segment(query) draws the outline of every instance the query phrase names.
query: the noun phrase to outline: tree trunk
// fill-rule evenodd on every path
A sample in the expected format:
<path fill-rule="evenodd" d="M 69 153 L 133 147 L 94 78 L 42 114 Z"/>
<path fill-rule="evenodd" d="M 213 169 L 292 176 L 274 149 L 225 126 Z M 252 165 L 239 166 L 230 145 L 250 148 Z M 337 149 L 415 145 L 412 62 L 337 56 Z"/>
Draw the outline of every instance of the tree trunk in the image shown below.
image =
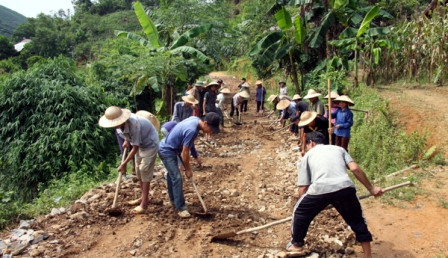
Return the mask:
<path fill-rule="evenodd" d="M 296 65 L 295 64 L 294 59 L 291 52 L 289 54 L 291 66 L 291 73 L 292 81 L 296 88 L 296 93 L 299 93 L 300 91 L 300 89 L 298 81 Z"/>
<path fill-rule="evenodd" d="M 354 73 L 355 71 L 354 78 L 354 88 L 357 88 L 358 86 L 358 53 L 357 46 L 357 42 L 356 40 L 355 50 L 354 67 Z"/>

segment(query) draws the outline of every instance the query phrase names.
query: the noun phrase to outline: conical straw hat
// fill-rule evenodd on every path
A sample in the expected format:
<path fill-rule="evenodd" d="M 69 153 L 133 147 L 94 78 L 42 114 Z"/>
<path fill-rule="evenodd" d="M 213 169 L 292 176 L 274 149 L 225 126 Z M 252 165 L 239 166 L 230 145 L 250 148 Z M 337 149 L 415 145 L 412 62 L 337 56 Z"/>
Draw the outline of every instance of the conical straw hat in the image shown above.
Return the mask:
<path fill-rule="evenodd" d="M 312 122 L 316 117 L 317 115 L 317 113 L 313 111 L 312 112 L 308 111 L 304 111 L 301 115 L 299 124 L 297 125 L 301 126 L 305 126 Z"/>
<path fill-rule="evenodd" d="M 303 98 L 299 95 L 299 94 L 295 94 L 292 99 L 294 100 L 298 100 Z"/>
<path fill-rule="evenodd" d="M 122 109 L 118 107 L 114 106 L 110 106 L 112 107 L 107 108 L 104 115 L 99 119 L 99 125 L 102 127 L 109 128 L 118 126 L 122 124 L 128 120 L 131 115 L 131 111 L 127 109 Z"/>
<path fill-rule="evenodd" d="M 321 96 L 321 94 L 317 92 L 313 89 L 310 89 L 307 94 L 304 98 L 304 99 L 308 99 L 316 97 Z"/>
<path fill-rule="evenodd" d="M 248 91 L 243 91 L 239 92 L 239 95 L 244 98 L 247 99 L 251 98 L 250 97 L 249 93 L 246 92 Z"/>
<path fill-rule="evenodd" d="M 227 94 L 231 93 L 230 89 L 226 87 L 225 88 L 221 88 L 220 92 L 222 93 L 226 93 Z"/>
<path fill-rule="evenodd" d="M 194 105 L 199 103 L 199 101 L 195 99 L 193 95 L 190 94 L 186 96 L 182 96 L 182 100 L 185 102 L 187 102 Z"/>
<path fill-rule="evenodd" d="M 246 82 L 241 85 L 243 87 L 250 88 L 250 85 Z"/>
<path fill-rule="evenodd" d="M 348 103 L 350 105 L 348 106 L 353 106 L 354 104 L 354 103 L 348 96 L 344 95 L 342 95 L 335 99 L 335 101 L 343 101 Z"/>
<path fill-rule="evenodd" d="M 289 106 L 291 102 L 288 100 L 284 99 L 284 100 L 279 101 L 276 106 L 277 109 L 282 110 L 286 109 L 288 106 L 289 108 Z"/>
<path fill-rule="evenodd" d="M 160 123 L 157 118 L 156 116 L 149 112 L 144 110 L 140 110 L 136 112 L 136 115 L 147 119 L 150 121 L 157 131 L 158 130 L 160 129 Z"/>
<path fill-rule="evenodd" d="M 334 99 L 339 97 L 338 93 L 335 91 L 331 91 L 330 95 L 331 99 Z M 328 93 L 324 98 L 328 99 Z"/>
<path fill-rule="evenodd" d="M 268 97 L 267 101 L 271 102 L 271 103 L 279 96 L 275 95 L 272 95 Z"/>

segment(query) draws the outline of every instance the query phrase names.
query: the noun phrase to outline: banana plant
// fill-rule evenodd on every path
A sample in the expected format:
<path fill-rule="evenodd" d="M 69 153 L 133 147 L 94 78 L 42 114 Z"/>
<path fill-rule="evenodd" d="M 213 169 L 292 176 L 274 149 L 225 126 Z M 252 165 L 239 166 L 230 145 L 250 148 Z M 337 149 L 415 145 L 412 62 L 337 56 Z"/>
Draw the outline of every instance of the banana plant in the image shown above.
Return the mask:
<path fill-rule="evenodd" d="M 177 38 L 170 46 L 166 46 L 159 38 L 159 33 L 155 24 L 146 13 L 142 4 L 138 0 L 133 4 L 135 13 L 146 37 L 140 35 L 135 33 L 123 31 L 115 31 L 115 35 L 118 37 L 124 37 L 139 42 L 139 44 L 148 48 L 152 52 L 162 53 L 169 61 L 171 57 L 181 56 L 187 59 L 196 59 L 202 63 L 209 63 L 209 58 L 196 48 L 187 45 L 192 39 L 207 32 L 213 27 L 209 24 L 198 26 L 187 31 Z M 164 115 L 168 115 L 171 113 L 173 89 L 176 81 L 179 79 L 183 81 L 187 81 L 187 76 L 184 76 L 184 69 L 180 67 L 174 67 L 169 71 L 172 73 L 163 73 L 151 76 L 145 74 L 136 80 L 136 85 L 133 87 L 135 92 L 142 89 L 142 85 L 148 85 L 155 89 L 160 85 L 167 85 L 162 88 L 162 97 L 161 112 Z M 168 67 L 173 67 L 169 63 Z"/>
<path fill-rule="evenodd" d="M 281 31 L 275 31 L 270 33 L 257 42 L 255 46 L 251 50 L 249 54 L 254 60 L 253 64 L 257 68 L 262 70 L 262 76 L 268 74 L 273 69 L 275 69 L 275 65 L 282 62 L 287 64 L 287 67 L 291 67 L 291 74 L 293 82 L 296 87 L 297 92 L 300 92 L 297 74 L 297 62 L 300 61 L 297 57 L 297 52 L 303 52 L 301 50 L 306 38 L 306 28 L 301 18 L 297 15 L 293 20 L 290 14 L 283 5 L 276 11 L 274 16 Z"/>
<path fill-rule="evenodd" d="M 386 40 L 377 39 L 378 37 L 387 35 L 390 31 L 390 29 L 386 27 L 380 27 L 370 28 L 372 20 L 380 14 L 380 9 L 377 5 L 371 8 L 364 17 L 359 27 L 358 28 L 350 27 L 346 28 L 339 36 L 340 40 L 333 40 L 329 42 L 331 45 L 348 50 L 353 51 L 355 56 L 354 61 L 354 75 L 355 73 L 354 83 L 355 89 L 358 85 L 358 63 L 359 53 L 363 50 L 361 45 L 369 45 L 369 55 L 373 57 L 373 61 L 377 63 L 379 60 L 379 56 L 381 51 L 381 47 L 392 47 L 392 43 Z"/>

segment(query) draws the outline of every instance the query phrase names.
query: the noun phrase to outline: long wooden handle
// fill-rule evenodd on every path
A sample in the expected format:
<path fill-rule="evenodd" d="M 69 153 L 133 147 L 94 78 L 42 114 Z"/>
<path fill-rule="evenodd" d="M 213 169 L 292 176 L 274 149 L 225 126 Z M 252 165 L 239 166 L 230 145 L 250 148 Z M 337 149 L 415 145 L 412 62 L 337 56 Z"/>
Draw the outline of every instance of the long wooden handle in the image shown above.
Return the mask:
<path fill-rule="evenodd" d="M 194 181 L 192 177 L 190 179 L 192 183 L 196 193 L 200 201 L 205 213 L 207 213 L 207 208 L 202 198 Z"/>
<path fill-rule="evenodd" d="M 263 229 L 279 224 L 289 221 L 292 219 L 292 216 L 276 221 L 260 226 L 236 232 L 237 235 L 251 232 Z M 385 192 L 398 188 L 409 185 L 413 184 L 412 183 L 411 181 L 408 181 L 406 182 L 388 187 L 383 189 L 384 193 Z M 358 197 L 360 199 L 364 199 L 373 195 L 369 193 L 367 194 L 365 194 Z M 332 207 L 331 205 L 328 206 Z"/>
<path fill-rule="evenodd" d="M 116 189 L 112 206 L 112 208 L 115 208 L 116 206 L 117 199 L 119 190 L 121 183 L 122 178 L 122 174 L 119 170 L 118 173 L 118 175 Z M 120 165 L 123 163 L 126 157 L 127 152 L 127 148 L 125 148 L 123 153 Z"/>

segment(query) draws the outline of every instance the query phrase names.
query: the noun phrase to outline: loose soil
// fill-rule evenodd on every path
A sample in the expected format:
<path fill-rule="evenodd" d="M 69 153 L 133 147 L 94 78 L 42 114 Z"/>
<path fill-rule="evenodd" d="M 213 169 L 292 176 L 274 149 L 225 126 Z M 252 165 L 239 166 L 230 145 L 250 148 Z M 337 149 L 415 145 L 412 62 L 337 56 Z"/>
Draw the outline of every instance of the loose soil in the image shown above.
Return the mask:
<path fill-rule="evenodd" d="M 112 203 L 115 185 L 111 183 L 89 191 L 70 208 L 69 212 L 59 215 L 48 215 L 37 218 L 33 227 L 49 233 L 49 238 L 28 250 L 24 255 L 29 255 L 31 250 L 41 250 L 33 254 L 61 257 L 123 257 L 140 256 L 163 257 L 272 257 L 284 255 L 284 248 L 290 237 L 290 223 L 285 223 L 252 233 L 239 235 L 224 241 L 210 242 L 213 235 L 255 227 L 290 216 L 295 203 L 297 173 L 296 164 L 300 159 L 296 139 L 286 131 L 274 132 L 280 128 L 270 116 L 255 117 L 255 104 L 253 100 L 249 104 L 249 112 L 243 115 L 243 125 L 239 126 L 226 122 L 226 127 L 209 141 L 201 136 L 197 139 L 196 144 L 204 163 L 202 167 L 195 167 L 193 171 L 195 181 L 211 215 L 207 217 L 196 215 L 188 219 L 180 219 L 169 202 L 162 166 L 157 167 L 157 173 L 151 185 L 151 197 L 153 201 L 144 215 L 131 215 L 131 208 L 125 203 L 138 197 L 140 188 L 133 178 L 124 181 L 118 199 L 119 206 L 125 213 L 119 217 L 108 216 L 105 211 Z M 374 236 L 372 247 L 374 257 L 435 257 L 448 255 L 448 207 L 448 195 L 445 188 L 448 181 L 447 167 L 442 166 L 410 171 L 399 176 L 405 176 L 414 173 L 429 173 L 428 177 L 416 187 L 423 189 L 422 194 L 410 202 L 400 202 L 393 206 L 374 198 L 361 201 L 369 228 Z M 414 128 L 424 131 L 424 125 L 435 133 L 429 138 L 430 144 L 437 143 L 441 153 L 447 145 L 447 135 L 442 127 L 447 123 L 445 114 L 448 109 L 448 97 L 445 89 L 436 88 L 426 89 L 398 89 L 390 90 L 383 89 L 381 93 L 391 101 L 391 107 L 399 113 L 403 124 L 409 132 Z M 323 257 L 362 257 L 361 247 L 354 240 L 353 234 L 337 213 L 331 209 L 320 214 L 311 226 L 307 238 L 307 255 L 313 252 Z M 202 213 L 202 207 L 190 182 L 184 180 L 184 192 L 192 214 Z M 239 80 L 223 73 L 212 73 L 211 78 L 222 78 L 234 92 Z M 365 193 L 366 189 L 357 189 L 360 194 Z"/>

